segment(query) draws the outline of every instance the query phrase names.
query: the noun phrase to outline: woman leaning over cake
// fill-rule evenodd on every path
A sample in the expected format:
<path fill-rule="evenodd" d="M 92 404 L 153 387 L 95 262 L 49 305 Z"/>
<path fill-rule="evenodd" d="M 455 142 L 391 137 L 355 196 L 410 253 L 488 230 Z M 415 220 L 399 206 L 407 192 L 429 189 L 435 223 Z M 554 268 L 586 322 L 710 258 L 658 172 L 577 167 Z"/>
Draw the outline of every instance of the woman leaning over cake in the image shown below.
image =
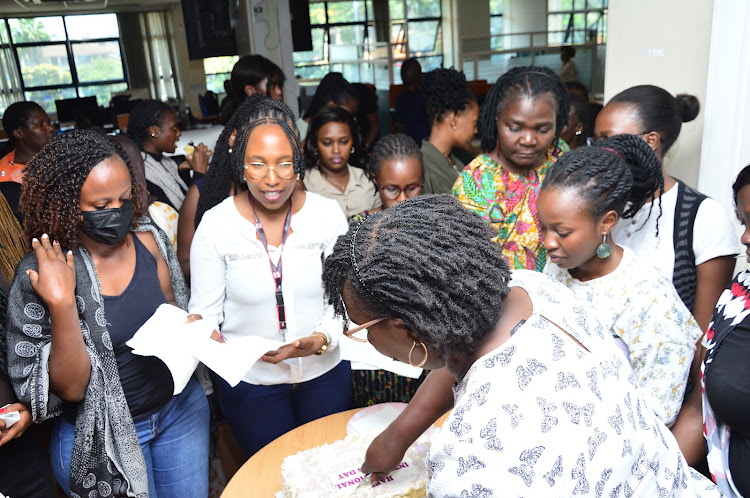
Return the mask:
<path fill-rule="evenodd" d="M 50 444 L 52 468 L 59 485 L 72 496 L 108 495 L 117 496 L 206 496 L 208 489 L 208 401 L 195 379 L 181 393 L 173 397 L 173 380 L 166 366 L 157 358 L 136 356 L 125 344 L 163 302 L 186 307 L 187 293 L 177 260 L 165 235 L 141 215 L 144 208 L 123 148 L 103 135 L 86 131 L 73 131 L 53 138 L 30 162 L 22 196 L 26 235 L 33 238 L 33 251 L 19 263 L 9 297 L 6 356 L 9 375 L 21 402 L 28 405 L 37 423 L 57 416 Z"/>
<path fill-rule="evenodd" d="M 708 448 L 708 464 L 712 476 L 725 496 L 730 497 L 750 496 L 750 426 L 748 418 L 750 403 L 750 372 L 747 361 L 750 350 L 750 319 L 747 314 L 750 295 L 750 271 L 746 270 L 738 275 L 720 297 L 704 340 L 704 345 L 707 350 L 704 361 L 702 378 L 703 393 L 704 433 Z M 750 185 L 750 166 L 746 166 L 738 175 L 732 187 L 736 213 L 744 229 L 741 239 L 750 261 Z"/>
<path fill-rule="evenodd" d="M 251 367 L 241 382 L 233 388 L 226 381 L 218 380 L 222 408 L 233 432 L 248 458 L 275 438 L 300 425 L 320 417 L 347 409 L 350 404 L 351 376 L 348 362 L 341 362 L 337 345 L 342 323 L 334 318 L 332 308 L 325 305 L 321 282 L 323 259 L 329 255 L 337 237 L 347 230 L 346 218 L 335 201 L 295 188 L 298 175 L 303 177 L 301 145 L 293 114 L 285 104 L 267 99 L 256 107 L 247 123 L 237 135 L 231 158 L 235 184 L 246 183 L 248 191 L 226 199 L 205 213 L 193 239 L 191 251 L 191 312 L 213 322 L 230 345 L 233 339 L 253 335 L 286 343 L 276 350 L 270 351 Z"/>
<path fill-rule="evenodd" d="M 528 66 L 512 69 L 500 77 L 490 91 L 481 109 L 478 127 L 482 138 L 481 147 L 483 152 L 467 165 L 453 187 L 452 193 L 464 206 L 484 219 L 496 232 L 495 242 L 501 245 L 503 253 L 511 268 L 542 271 L 547 256 L 541 243 L 536 215 L 536 200 L 540 187 L 549 168 L 568 147 L 558 136 L 567 123 L 570 107 L 567 89 L 558 76 L 548 68 Z"/>
<path fill-rule="evenodd" d="M 367 218 L 339 239 L 324 268 L 325 291 L 337 313 L 350 319 L 344 334 L 349 335 L 366 326 L 368 340 L 379 352 L 394 359 L 430 369 L 445 369 L 455 382 L 453 387 L 454 409 L 440 429 L 432 435 L 427 461 L 427 496 L 571 496 L 599 491 L 602 496 L 628 495 L 651 496 L 677 488 L 677 496 L 719 496 L 718 490 L 705 491 L 706 479 L 690 471 L 672 435 L 648 408 L 636 386 L 630 381 L 631 371 L 625 358 L 589 309 L 580 305 L 570 290 L 539 273 L 522 270 L 510 272 L 488 226 L 448 196 L 418 196 Z M 372 466 L 369 451 L 362 472 L 390 470 Z M 391 434 L 397 447 L 403 435 Z M 395 451 L 393 457 L 398 459 L 404 452 Z"/>

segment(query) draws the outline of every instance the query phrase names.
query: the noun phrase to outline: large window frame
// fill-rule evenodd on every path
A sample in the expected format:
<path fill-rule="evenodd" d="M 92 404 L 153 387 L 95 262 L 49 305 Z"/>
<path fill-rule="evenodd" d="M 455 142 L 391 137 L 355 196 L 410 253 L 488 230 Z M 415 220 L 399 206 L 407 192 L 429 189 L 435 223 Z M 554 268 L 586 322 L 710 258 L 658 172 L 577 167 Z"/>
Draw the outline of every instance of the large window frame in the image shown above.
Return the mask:
<path fill-rule="evenodd" d="M 422 62 L 423 70 L 429 70 L 435 67 L 441 67 L 443 63 L 442 42 L 442 9 L 439 0 L 433 0 L 437 8 L 437 15 L 409 15 L 409 4 L 418 0 L 389 0 L 390 12 L 387 31 L 390 37 L 388 42 L 376 42 L 372 0 L 359 0 L 364 6 L 364 19 L 343 22 L 329 19 L 329 5 L 341 2 L 345 0 L 314 0 L 310 3 L 311 21 L 311 29 L 313 33 L 313 51 L 295 52 L 295 72 L 303 81 L 318 80 L 329 72 L 336 71 L 342 72 L 349 81 L 382 84 L 382 80 L 375 76 L 376 66 L 386 65 L 388 69 L 388 83 L 400 83 L 400 63 L 407 58 L 415 57 Z M 347 46 L 357 48 L 357 57 L 347 60 L 337 60 L 332 55 L 332 51 L 342 46 L 332 42 L 332 31 L 345 29 L 352 28 L 358 31 L 358 37 L 362 42 Z M 416 50 L 409 45 L 410 24 L 414 26 L 420 23 L 436 23 L 434 39 L 429 50 Z M 319 12 L 314 16 L 314 9 L 320 9 L 322 3 L 323 18 L 321 23 Z M 316 35 L 315 30 L 322 30 L 322 43 Z M 398 18 L 394 19 L 394 11 L 404 12 Z M 309 54 L 308 61 L 302 58 Z M 357 69 L 352 71 L 352 65 Z"/>
<path fill-rule="evenodd" d="M 591 42 L 606 43 L 607 27 L 608 0 L 548 0 L 547 24 L 549 45 L 577 45 Z M 562 23 L 555 22 L 562 19 Z"/>
<path fill-rule="evenodd" d="M 113 87 L 113 91 L 121 91 L 129 89 L 129 80 L 120 33 L 120 29 L 118 21 L 118 36 L 78 39 L 71 39 L 67 22 L 67 18 L 74 17 L 82 17 L 82 15 L 14 17 L 0 19 L 4 26 L 7 39 L 0 47 L 2 49 L 10 49 L 19 77 L 23 94 L 27 100 L 39 100 L 31 96 L 31 92 L 53 92 L 59 90 L 74 90 L 74 93 L 68 92 L 71 98 L 89 96 L 85 89 L 98 86 L 109 85 L 122 85 L 118 88 Z M 19 51 L 31 48 L 43 48 L 52 46 L 65 47 L 65 53 L 69 67 L 71 79 L 69 83 L 38 85 L 31 84 L 24 78 Z M 122 78 L 99 79 L 88 81 L 81 81 L 75 57 L 75 48 L 81 45 L 97 43 L 117 43 L 122 71 Z M 14 41 L 10 21 L 18 19 L 52 19 L 61 17 L 65 38 L 55 41 Z M 39 102 L 47 112 L 55 112 L 54 104 L 55 98 L 50 102 Z M 96 94 L 99 105 L 107 106 L 110 102 L 101 102 Z"/>

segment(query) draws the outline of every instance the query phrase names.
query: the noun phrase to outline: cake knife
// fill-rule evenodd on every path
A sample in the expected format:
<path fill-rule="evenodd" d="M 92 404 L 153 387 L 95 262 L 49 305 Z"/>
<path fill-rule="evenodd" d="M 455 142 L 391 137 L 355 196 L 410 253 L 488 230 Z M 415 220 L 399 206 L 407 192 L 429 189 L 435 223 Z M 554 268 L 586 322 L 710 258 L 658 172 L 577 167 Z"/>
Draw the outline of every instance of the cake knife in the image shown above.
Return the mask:
<path fill-rule="evenodd" d="M 363 474 L 363 478 L 353 489 L 352 497 L 353 496 L 357 495 L 358 489 L 364 484 L 362 483 L 366 483 L 370 484 L 370 479 L 373 473 Z"/>

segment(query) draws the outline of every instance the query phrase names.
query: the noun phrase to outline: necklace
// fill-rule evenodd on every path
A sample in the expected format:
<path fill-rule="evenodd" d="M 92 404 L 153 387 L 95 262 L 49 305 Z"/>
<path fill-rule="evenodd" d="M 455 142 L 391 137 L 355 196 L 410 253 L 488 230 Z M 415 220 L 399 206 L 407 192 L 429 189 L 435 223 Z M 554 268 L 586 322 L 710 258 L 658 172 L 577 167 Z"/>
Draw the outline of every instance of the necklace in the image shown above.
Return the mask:
<path fill-rule="evenodd" d="M 346 185 L 343 185 L 337 182 L 325 174 L 324 174 L 321 169 L 321 174 L 322 174 L 325 180 L 334 186 L 343 193 L 346 189 Z"/>

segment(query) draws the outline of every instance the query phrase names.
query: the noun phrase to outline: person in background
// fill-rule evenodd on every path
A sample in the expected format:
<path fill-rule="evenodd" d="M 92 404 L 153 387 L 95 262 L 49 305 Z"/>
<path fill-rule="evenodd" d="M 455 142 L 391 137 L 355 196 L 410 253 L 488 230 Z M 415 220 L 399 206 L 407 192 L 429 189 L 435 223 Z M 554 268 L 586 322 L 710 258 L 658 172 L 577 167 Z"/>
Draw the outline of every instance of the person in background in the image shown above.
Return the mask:
<path fill-rule="evenodd" d="M 308 107 L 296 123 L 300 132 L 304 146 L 308 135 L 308 127 L 313 117 L 325 107 L 341 107 L 354 116 L 358 114 L 360 103 L 360 98 L 359 93 L 355 87 L 345 79 L 341 73 L 335 72 L 330 72 L 320 82 Z M 356 139 L 361 141 L 361 136 Z"/>
<path fill-rule="evenodd" d="M 731 220 L 720 204 L 698 192 L 663 171 L 664 187 L 629 220 L 621 220 L 612 232 L 615 242 L 632 250 L 658 268 L 672 282 L 685 305 L 691 311 L 703 331 L 707 330 L 716 302 L 731 279 L 738 249 Z M 692 121 L 699 114 L 699 102 L 694 96 L 683 94 L 674 96 L 662 88 L 651 85 L 639 85 L 625 90 L 614 97 L 597 116 L 595 124 L 595 137 L 602 138 L 624 133 L 638 135 L 649 145 L 662 162 L 680 134 L 682 123 Z M 672 430 L 682 442 L 693 437 L 693 443 L 684 445 L 686 460 L 696 466 L 705 455 L 705 448 L 702 444 L 702 421 L 701 394 L 699 390 L 701 347 L 694 359 L 684 405 Z M 658 208 L 663 215 L 649 218 L 648 213 Z M 691 453 L 687 448 L 696 448 Z"/>
<path fill-rule="evenodd" d="M 465 166 L 452 152 L 454 148 L 468 149 L 477 131 L 477 122 L 479 115 L 479 107 L 467 84 L 464 73 L 451 69 L 436 69 L 425 74 L 423 85 L 423 91 L 427 101 L 427 113 L 431 128 L 429 138 L 422 141 L 421 149 L 425 172 L 425 193 L 449 193 Z"/>
<path fill-rule="evenodd" d="M 672 427 L 681 409 L 692 360 L 702 331 L 668 280 L 644 258 L 612 241 L 611 233 L 618 220 L 631 218 L 663 184 L 661 163 L 647 144 L 635 135 L 616 135 L 599 144 L 565 154 L 549 171 L 540 192 L 537 204 L 542 239 L 549 257 L 544 273 L 569 288 L 580 299 L 588 303 L 605 329 L 625 345 L 629 361 L 646 404 L 667 427 Z M 684 447 L 693 440 L 683 441 L 675 434 L 678 444 L 685 453 L 694 449 Z"/>
<path fill-rule="evenodd" d="M 406 421 L 406 430 L 399 432 L 395 422 L 374 440 L 360 469 L 374 484 L 400 463 L 407 447 L 428 427 L 419 425 L 425 414 L 433 420 L 453 407 L 444 424 L 430 436 L 430 446 L 425 462 L 427 495 L 436 497 L 485 496 L 652 496 L 717 497 L 721 494 L 707 479 L 688 467 L 672 435 L 646 406 L 640 389 L 631 383 L 632 373 L 618 348 L 588 306 L 582 306 L 570 290 L 541 274 L 524 270 L 510 271 L 490 227 L 448 195 L 430 195 L 409 199 L 370 217 L 340 238 L 326 263 L 323 277 L 326 297 L 338 315 L 350 319 L 342 334 L 350 337 L 366 326 L 368 342 L 385 357 L 433 370 L 397 420 Z M 422 395 L 436 373 L 449 380 L 436 397 Z"/>
<path fill-rule="evenodd" d="M 283 101 L 283 89 L 286 78 L 282 70 L 275 63 L 260 55 L 254 54 L 242 57 L 235 64 L 231 73 L 230 86 L 232 99 L 226 105 L 222 105 L 221 121 L 225 123 L 248 96 L 255 94 L 261 94 L 276 100 Z"/>
<path fill-rule="evenodd" d="M 19 222 L 23 222 L 19 202 L 23 177 L 22 171 L 28 162 L 51 138 L 55 132 L 48 115 L 41 106 L 31 101 L 22 101 L 10 105 L 3 114 L 3 128 L 9 139 L 6 148 L 6 155 L 0 158 L 0 191 L 6 198 Z"/>
<path fill-rule="evenodd" d="M 570 104 L 568 93 L 562 81 L 555 73 L 544 67 L 527 66 L 512 69 L 500 77 L 490 91 L 481 109 L 478 126 L 482 138 L 481 147 L 483 152 L 466 167 L 452 189 L 452 193 L 463 205 L 486 221 L 496 232 L 495 242 L 501 245 L 504 254 L 512 269 L 522 268 L 541 271 L 546 261 L 546 253 L 541 242 L 536 213 L 536 200 L 543 180 L 551 166 L 569 147 L 558 138 L 568 119 Z"/>
<path fill-rule="evenodd" d="M 176 396 L 169 368 L 158 358 L 134 355 L 126 343 L 162 303 L 187 306 L 187 290 L 173 250 L 164 233 L 140 214 L 144 211 L 126 154 L 117 143 L 95 132 L 75 130 L 53 138 L 30 162 L 21 201 L 24 211 L 26 236 L 32 239 L 33 251 L 19 263 L 9 296 L 5 354 L 10 379 L 21 403 L 30 407 L 35 423 L 57 417 L 49 446 L 52 470 L 60 487 L 71 496 L 89 496 L 94 489 L 111 496 L 208 496 L 209 403 L 195 378 Z"/>
<path fill-rule="evenodd" d="M 409 58 L 403 62 L 400 71 L 404 88 L 401 94 L 395 100 L 395 114 L 396 128 L 399 132 L 404 133 L 414 139 L 416 143 L 421 145 L 422 141 L 429 136 L 431 127 L 427 115 L 427 100 L 421 89 L 423 75 L 421 66 L 416 58 Z"/>
<path fill-rule="evenodd" d="M 304 146 L 304 157 L 306 172 L 303 182 L 307 190 L 337 201 L 347 217 L 380 207 L 382 203 L 374 185 L 365 171 L 364 147 L 359 139 L 358 127 L 352 115 L 341 107 L 325 107 L 315 115 L 310 123 L 307 140 Z"/>
<path fill-rule="evenodd" d="M 564 82 L 577 81 L 578 79 L 578 74 L 576 64 L 571 60 L 575 57 L 576 51 L 572 46 L 562 46 L 560 53 L 560 58 L 562 62 L 562 65 L 558 71 L 558 74 Z"/>
<path fill-rule="evenodd" d="M 380 122 L 378 114 L 378 99 L 375 86 L 371 84 L 355 83 L 351 84 L 358 92 L 360 104 L 355 118 L 360 127 L 360 131 L 363 143 L 367 150 L 371 149 L 373 145 L 380 135 Z"/>
<path fill-rule="evenodd" d="M 370 160 L 369 173 L 378 189 L 383 206 L 350 217 L 350 224 L 361 222 L 370 215 L 393 206 L 409 198 L 416 197 L 422 193 L 424 184 L 424 174 L 421 153 L 415 141 L 405 134 L 392 134 L 384 137 L 375 144 Z M 352 390 L 353 408 L 363 407 L 386 402 L 409 402 L 423 379 L 424 375 L 414 374 L 416 378 L 381 369 L 369 364 L 352 361 Z"/>
<path fill-rule="evenodd" d="M 704 436 L 708 447 L 708 464 L 711 475 L 726 498 L 737 498 L 750 496 L 750 429 L 747 416 L 750 405 L 750 371 L 747 360 L 750 350 L 750 320 L 747 310 L 750 305 L 750 270 L 745 270 L 737 275 L 719 299 L 703 342 L 706 352 L 702 365 L 701 383 L 703 395 Z M 732 186 L 736 214 L 744 229 L 740 240 L 746 249 L 746 256 L 750 263 L 750 166 L 746 166 L 738 175 Z"/>
<path fill-rule="evenodd" d="M 229 119 L 217 140 L 208 170 L 205 176 L 194 183 L 189 189 L 179 213 L 177 236 L 178 241 L 176 252 L 186 280 L 190 281 L 190 254 L 192 242 L 196 229 L 204 213 L 228 197 L 246 190 L 246 185 L 233 183 L 232 174 L 232 155 L 234 143 L 237 135 L 246 124 L 255 107 L 267 97 L 259 92 L 246 98 Z"/>
<path fill-rule="evenodd" d="M 283 103 L 269 99 L 258 104 L 236 138 L 232 160 L 234 184 L 246 183 L 249 191 L 228 198 L 205 213 L 196 231 L 191 250 L 191 290 L 190 311 L 220 329 L 228 344 L 237 338 L 256 336 L 279 342 L 280 348 L 268 352 L 252 366 L 239 384 L 233 387 L 220 378 L 218 382 L 222 409 L 233 433 L 248 458 L 275 438 L 311 420 L 348 409 L 351 401 L 351 377 L 349 363 L 340 361 L 338 342 L 342 324 L 333 317 L 333 310 L 325 304 L 321 282 L 323 259 L 329 255 L 337 238 L 348 229 L 346 219 L 335 201 L 296 188 L 297 175 L 304 177 L 301 146 L 292 111 Z"/>
<path fill-rule="evenodd" d="M 580 118 L 580 117 L 576 111 L 576 108 L 571 98 L 570 111 L 568 117 L 568 121 L 567 123 L 561 132 L 560 136 L 561 140 L 565 141 L 571 151 L 577 148 L 582 144 L 580 138 L 583 132 L 583 123 Z"/>

